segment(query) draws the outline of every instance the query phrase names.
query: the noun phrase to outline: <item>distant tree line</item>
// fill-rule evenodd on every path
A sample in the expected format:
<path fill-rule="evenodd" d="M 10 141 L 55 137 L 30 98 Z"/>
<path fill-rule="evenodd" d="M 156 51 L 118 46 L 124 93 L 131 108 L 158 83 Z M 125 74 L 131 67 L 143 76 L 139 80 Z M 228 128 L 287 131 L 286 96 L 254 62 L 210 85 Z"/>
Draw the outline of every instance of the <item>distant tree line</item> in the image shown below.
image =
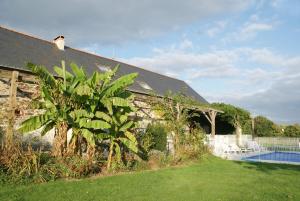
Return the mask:
<path fill-rule="evenodd" d="M 254 118 L 254 132 L 255 136 L 264 137 L 269 136 L 273 136 L 292 137 L 300 137 L 300 125 L 298 124 L 283 126 L 285 125 L 279 125 L 275 123 L 267 118 L 262 116 L 258 116 Z"/>
<path fill-rule="evenodd" d="M 251 117 L 250 112 L 244 109 L 230 104 L 220 103 L 212 103 L 211 107 L 218 109 L 225 113 L 219 113 L 218 116 L 222 122 L 226 122 L 233 126 L 237 134 L 237 130 L 240 129 L 240 132 L 244 134 L 254 134 L 255 136 L 262 137 L 282 136 L 283 137 L 300 137 L 300 124 L 288 125 L 280 125 L 275 123 L 269 119 L 263 116 L 256 116 L 253 120 L 254 128 L 252 132 L 252 121 Z"/>

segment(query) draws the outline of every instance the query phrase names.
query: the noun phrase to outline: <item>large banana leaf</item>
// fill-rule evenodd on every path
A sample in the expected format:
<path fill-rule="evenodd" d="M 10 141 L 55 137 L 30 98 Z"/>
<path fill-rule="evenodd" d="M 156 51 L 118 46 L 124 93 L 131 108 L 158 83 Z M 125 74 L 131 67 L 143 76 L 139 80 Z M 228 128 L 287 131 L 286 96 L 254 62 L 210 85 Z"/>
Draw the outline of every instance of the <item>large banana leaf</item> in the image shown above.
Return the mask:
<path fill-rule="evenodd" d="M 117 65 L 112 71 L 108 71 L 103 74 L 100 75 L 103 75 L 102 81 L 103 80 L 102 88 L 108 87 L 107 86 L 111 81 L 112 78 L 115 74 L 119 67 L 119 65 Z"/>
<path fill-rule="evenodd" d="M 79 123 L 80 127 L 88 128 L 93 129 L 107 129 L 111 127 L 112 126 L 108 123 L 104 121 L 100 120 L 92 120 L 85 118 L 81 119 L 80 119 Z"/>
<path fill-rule="evenodd" d="M 131 141 L 136 144 L 137 144 L 137 142 L 136 138 L 131 132 L 127 131 L 126 130 L 125 135 L 130 141 Z"/>
<path fill-rule="evenodd" d="M 113 115 L 113 107 L 112 109 L 113 106 L 110 100 L 106 98 L 102 98 L 100 102 L 102 103 L 104 107 L 108 110 L 109 114 L 109 115 Z"/>
<path fill-rule="evenodd" d="M 30 63 L 28 63 L 27 66 L 32 72 L 38 75 L 38 76 L 44 83 L 49 85 L 53 87 L 56 86 L 56 81 L 52 74 L 48 72 L 44 66 L 40 66 Z"/>
<path fill-rule="evenodd" d="M 128 114 L 123 114 L 125 115 L 120 115 L 119 120 L 120 125 L 124 124 L 128 119 Z"/>
<path fill-rule="evenodd" d="M 120 141 L 129 149 L 135 153 L 139 152 L 138 151 L 138 148 L 136 143 L 131 141 L 127 138 L 119 138 Z"/>
<path fill-rule="evenodd" d="M 53 70 L 54 68 L 54 70 L 57 74 L 59 76 L 63 78 L 64 76 L 64 72 L 65 72 L 65 76 L 67 81 L 71 81 L 69 80 L 73 79 L 73 75 L 69 72 L 65 70 L 65 71 L 60 67 L 56 66 L 54 66 Z"/>
<path fill-rule="evenodd" d="M 45 100 L 49 100 L 50 102 L 54 102 L 52 96 L 51 95 L 51 91 L 50 93 L 49 88 L 46 87 L 44 83 L 41 88 L 42 90 L 42 96 L 43 96 Z"/>
<path fill-rule="evenodd" d="M 111 100 L 113 105 L 116 106 L 125 107 L 129 107 L 132 105 L 128 102 L 130 101 L 127 99 L 122 98 L 118 97 L 113 97 L 109 99 Z"/>
<path fill-rule="evenodd" d="M 75 76 L 76 77 L 82 79 L 86 78 L 86 75 L 83 69 L 78 67 L 75 63 L 71 63 L 70 66 Z"/>
<path fill-rule="evenodd" d="M 93 92 L 93 90 L 89 85 L 85 84 L 81 84 L 75 88 L 75 92 L 80 96 L 85 96 L 83 95 L 90 96 L 91 96 Z"/>
<path fill-rule="evenodd" d="M 56 124 L 54 121 L 51 121 L 47 123 L 43 128 L 40 134 L 42 135 L 40 136 L 43 136 L 48 133 L 51 129 L 55 128 Z"/>
<path fill-rule="evenodd" d="M 83 117 L 92 118 L 94 117 L 94 114 L 87 111 L 88 110 L 81 109 L 77 109 L 79 110 L 75 110 L 71 112 L 70 111 L 70 116 L 74 119 L 78 119 Z"/>
<path fill-rule="evenodd" d="M 130 128 L 131 128 L 134 123 L 133 121 L 129 121 L 127 122 L 121 126 L 121 129 L 120 127 L 119 131 L 123 131 L 124 132 Z"/>
<path fill-rule="evenodd" d="M 130 73 L 132 74 L 125 75 L 112 82 L 106 89 L 105 91 L 104 89 L 103 96 L 106 97 L 113 96 L 116 92 L 122 89 L 124 89 L 130 85 L 134 83 L 134 79 L 139 75 L 136 73 Z"/>
<path fill-rule="evenodd" d="M 107 114 L 103 112 L 97 111 L 95 115 L 97 118 L 100 118 L 106 121 L 107 122 L 111 122 L 112 120 L 112 118 Z"/>
<path fill-rule="evenodd" d="M 31 117 L 28 119 L 22 122 L 21 125 L 18 130 L 19 131 L 22 133 L 27 133 L 36 130 L 40 128 L 44 125 L 48 123 L 48 121 L 50 121 L 53 114 L 46 113 L 44 114 L 43 114 Z"/>
<path fill-rule="evenodd" d="M 81 129 L 81 133 L 83 137 L 87 140 L 87 142 L 93 146 L 95 145 L 95 143 L 94 134 L 90 131 L 87 129 Z"/>

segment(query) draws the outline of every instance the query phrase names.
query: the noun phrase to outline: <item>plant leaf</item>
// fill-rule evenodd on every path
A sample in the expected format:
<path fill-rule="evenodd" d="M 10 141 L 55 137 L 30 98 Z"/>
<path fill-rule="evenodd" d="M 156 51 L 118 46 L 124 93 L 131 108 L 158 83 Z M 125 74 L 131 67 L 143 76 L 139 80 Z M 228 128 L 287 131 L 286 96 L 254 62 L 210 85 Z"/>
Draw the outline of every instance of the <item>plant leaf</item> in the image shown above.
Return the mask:
<path fill-rule="evenodd" d="M 107 129 L 111 127 L 112 126 L 108 123 L 104 121 L 100 120 L 91 120 L 84 118 L 82 119 L 80 119 L 79 124 L 80 126 L 85 128 L 100 129 Z"/>
<path fill-rule="evenodd" d="M 43 114 L 31 117 L 28 119 L 22 122 L 21 125 L 18 130 L 19 131 L 22 133 L 25 133 L 30 132 L 36 130 L 40 128 L 44 125 L 50 120 L 51 117 L 52 116 L 47 113 Z"/>
<path fill-rule="evenodd" d="M 103 112 L 97 111 L 95 115 L 97 118 L 100 118 L 106 121 L 107 122 L 111 122 L 112 121 L 111 117 L 107 114 Z"/>
<path fill-rule="evenodd" d="M 82 136 L 87 140 L 87 142 L 93 146 L 95 145 L 95 141 L 93 133 L 87 129 L 81 129 Z"/>
<path fill-rule="evenodd" d="M 51 121 L 45 125 L 42 130 L 40 134 L 42 136 L 43 136 L 48 133 L 48 132 L 54 128 L 55 128 L 56 125 L 54 121 Z"/>
<path fill-rule="evenodd" d="M 138 148 L 136 143 L 133 142 L 126 138 L 119 138 L 120 141 L 129 149 L 135 153 L 139 152 L 138 151 Z"/>
<path fill-rule="evenodd" d="M 121 126 L 121 129 L 120 127 L 119 131 L 123 131 L 124 132 L 130 128 L 131 128 L 131 126 L 135 123 L 133 121 L 129 121 L 127 122 Z"/>

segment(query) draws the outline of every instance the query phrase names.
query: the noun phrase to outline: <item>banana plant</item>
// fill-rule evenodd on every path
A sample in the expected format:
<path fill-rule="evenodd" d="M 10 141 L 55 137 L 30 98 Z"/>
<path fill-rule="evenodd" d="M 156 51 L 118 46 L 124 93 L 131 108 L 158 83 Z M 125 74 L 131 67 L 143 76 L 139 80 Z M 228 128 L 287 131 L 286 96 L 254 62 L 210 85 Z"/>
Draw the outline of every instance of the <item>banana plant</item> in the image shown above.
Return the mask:
<path fill-rule="evenodd" d="M 70 99 L 71 98 L 65 95 L 66 82 L 66 78 L 60 79 L 55 79 L 53 75 L 47 71 L 45 67 L 36 65 L 29 63 L 27 66 L 32 72 L 36 74 L 40 81 L 41 93 L 41 99 L 38 105 L 37 109 L 41 109 L 43 112 L 32 117 L 22 122 L 20 127 L 18 130 L 23 133 L 26 133 L 42 128 L 41 135 L 45 135 L 49 131 L 54 128 L 55 130 L 55 134 L 52 151 L 54 156 L 63 156 L 66 150 L 67 136 L 67 132 L 69 128 L 69 122 L 70 118 L 69 113 L 72 108 L 69 105 Z M 63 67 L 65 62 L 62 62 Z"/>
<path fill-rule="evenodd" d="M 43 135 L 53 128 L 57 131 L 56 140 L 60 142 L 59 146 L 55 147 L 56 151 L 54 152 L 56 156 L 62 156 L 66 151 L 66 138 L 68 129 L 72 129 L 72 140 L 80 137 L 85 138 L 89 145 L 94 147 L 97 142 L 101 142 L 109 140 L 110 146 L 108 161 L 108 169 L 110 166 L 113 155 L 115 155 L 119 162 L 122 150 L 128 149 L 136 153 L 137 151 L 137 142 L 134 135 L 130 131 L 134 126 L 134 122 L 130 120 L 129 115 L 136 110 L 132 105 L 133 95 L 125 89 L 132 84 L 137 76 L 136 72 L 115 79 L 115 75 L 118 69 L 118 67 L 104 73 L 94 72 L 91 76 L 87 75 L 82 67 L 78 67 L 75 63 L 70 64 L 71 73 L 67 71 L 63 61 L 61 67 L 55 66 L 54 70 L 60 78 L 56 79 L 52 74 L 47 71 L 45 67 L 29 64 L 29 68 L 40 78 L 41 82 L 42 101 L 40 105 L 44 112 L 28 119 L 23 122 L 18 130 L 24 133 L 35 130 L 39 128 L 43 128 L 41 134 Z"/>
<path fill-rule="evenodd" d="M 134 97 L 131 93 L 125 90 L 128 86 L 132 84 L 137 75 L 136 73 L 126 75 L 112 81 L 118 68 L 118 66 L 111 71 L 101 74 L 96 72 L 88 79 L 87 77 L 82 80 L 87 80 L 77 88 L 77 95 L 82 97 L 80 99 L 84 98 L 84 109 L 75 110 L 70 114 L 79 129 L 82 136 L 88 141 L 90 145 L 94 146 L 96 141 L 100 142 L 109 141 L 110 145 L 107 165 L 108 169 L 110 168 L 113 155 L 115 155 L 118 162 L 121 162 L 121 152 L 126 148 L 137 154 L 137 142 L 135 136 L 130 131 L 134 126 L 134 122 L 129 119 L 130 113 L 135 111 L 132 102 Z M 79 72 L 76 66 L 73 66 L 75 72 Z"/>

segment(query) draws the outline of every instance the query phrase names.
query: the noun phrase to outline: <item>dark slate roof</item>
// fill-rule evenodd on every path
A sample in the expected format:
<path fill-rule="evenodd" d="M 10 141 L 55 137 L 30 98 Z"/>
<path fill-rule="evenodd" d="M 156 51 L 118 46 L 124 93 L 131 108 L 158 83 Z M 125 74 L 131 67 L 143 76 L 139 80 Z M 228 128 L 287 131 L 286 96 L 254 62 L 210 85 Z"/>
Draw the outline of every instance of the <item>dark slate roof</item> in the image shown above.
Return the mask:
<path fill-rule="evenodd" d="M 60 65 L 61 60 L 65 60 L 67 64 L 73 62 L 81 66 L 85 67 L 87 72 L 91 73 L 95 71 L 99 71 L 99 66 L 104 66 L 113 67 L 119 64 L 118 76 L 134 72 L 139 74 L 137 81 L 140 81 L 147 83 L 152 88 L 156 94 L 161 96 L 165 95 L 167 91 L 171 91 L 175 93 L 181 92 L 201 102 L 207 103 L 207 101 L 196 92 L 187 84 L 183 81 L 166 76 L 114 60 L 85 52 L 65 46 L 65 50 L 59 50 L 53 42 L 51 42 L 33 37 L 28 35 L 7 29 L 0 26 L 0 66 L 5 67 L 17 68 L 21 70 L 27 70 L 25 66 L 29 62 L 46 66 L 51 72 L 54 65 Z M 132 91 L 145 94 L 150 94 L 149 90 L 144 89 L 138 82 L 136 82 L 128 89 Z"/>

